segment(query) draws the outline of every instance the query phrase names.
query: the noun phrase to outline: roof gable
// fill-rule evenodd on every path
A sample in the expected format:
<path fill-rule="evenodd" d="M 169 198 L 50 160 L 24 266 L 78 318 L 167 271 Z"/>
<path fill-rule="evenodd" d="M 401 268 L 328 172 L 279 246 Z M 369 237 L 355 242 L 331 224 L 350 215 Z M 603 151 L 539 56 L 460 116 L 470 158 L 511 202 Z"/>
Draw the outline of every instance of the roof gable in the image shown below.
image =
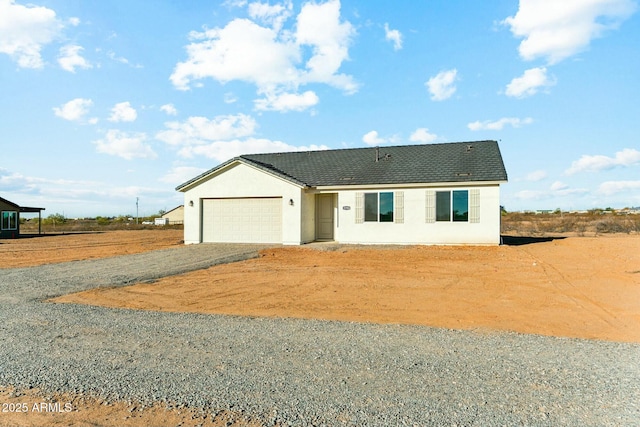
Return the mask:
<path fill-rule="evenodd" d="M 1 202 L 6 205 L 8 205 L 14 207 L 18 209 L 20 208 L 19 205 L 16 204 L 8 200 L 1 197 L 0 198 L 0 202 Z"/>
<path fill-rule="evenodd" d="M 179 191 L 235 161 L 246 163 L 299 185 L 310 187 L 330 186 L 427 183 L 447 182 L 451 183 L 460 182 L 507 181 L 507 175 L 497 141 L 476 141 L 438 144 L 429 144 L 330 150 L 243 155 L 235 158 L 177 187 Z"/>

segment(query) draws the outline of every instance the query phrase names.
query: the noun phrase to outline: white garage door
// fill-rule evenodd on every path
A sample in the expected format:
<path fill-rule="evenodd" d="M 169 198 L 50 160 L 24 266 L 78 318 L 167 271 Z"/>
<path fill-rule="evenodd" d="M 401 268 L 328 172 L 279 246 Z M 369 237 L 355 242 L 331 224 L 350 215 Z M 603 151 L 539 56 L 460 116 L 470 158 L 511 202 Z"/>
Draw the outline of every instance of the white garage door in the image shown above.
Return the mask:
<path fill-rule="evenodd" d="M 203 200 L 203 207 L 202 230 L 203 242 L 265 243 L 282 243 L 282 198 L 231 198 L 229 199 L 209 199 Z"/>

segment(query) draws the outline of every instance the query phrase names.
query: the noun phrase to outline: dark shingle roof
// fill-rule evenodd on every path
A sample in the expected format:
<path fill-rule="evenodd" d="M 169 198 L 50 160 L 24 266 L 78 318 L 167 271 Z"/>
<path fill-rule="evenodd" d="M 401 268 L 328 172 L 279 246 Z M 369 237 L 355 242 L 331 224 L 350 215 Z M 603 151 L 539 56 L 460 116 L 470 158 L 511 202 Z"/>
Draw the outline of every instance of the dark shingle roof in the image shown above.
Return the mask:
<path fill-rule="evenodd" d="M 236 160 L 242 161 L 301 185 L 310 187 L 329 186 L 457 182 L 506 181 L 507 175 L 497 141 L 475 141 L 451 143 L 379 147 L 379 159 L 376 163 L 376 147 L 314 151 L 243 155 L 233 159 L 177 187 L 180 190 L 222 167 Z"/>

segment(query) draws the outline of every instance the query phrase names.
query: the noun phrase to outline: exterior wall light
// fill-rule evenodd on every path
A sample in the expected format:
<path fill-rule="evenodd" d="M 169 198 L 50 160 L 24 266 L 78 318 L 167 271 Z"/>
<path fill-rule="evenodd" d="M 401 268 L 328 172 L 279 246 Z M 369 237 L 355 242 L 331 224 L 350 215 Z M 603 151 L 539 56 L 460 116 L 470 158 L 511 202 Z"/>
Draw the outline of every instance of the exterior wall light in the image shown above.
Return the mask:
<path fill-rule="evenodd" d="M 194 202 L 192 201 L 193 200 L 189 201 L 189 206 L 192 207 L 194 206 Z"/>
<path fill-rule="evenodd" d="M 289 200 L 289 205 L 292 206 L 294 206 L 294 200 L 292 199 Z"/>

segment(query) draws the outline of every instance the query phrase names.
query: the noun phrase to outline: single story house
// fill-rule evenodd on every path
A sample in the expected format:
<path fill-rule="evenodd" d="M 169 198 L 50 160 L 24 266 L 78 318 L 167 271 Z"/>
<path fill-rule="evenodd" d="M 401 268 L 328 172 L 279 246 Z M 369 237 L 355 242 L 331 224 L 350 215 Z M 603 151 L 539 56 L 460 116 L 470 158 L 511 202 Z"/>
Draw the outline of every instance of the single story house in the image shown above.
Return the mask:
<path fill-rule="evenodd" d="M 45 208 L 27 207 L 22 207 L 10 201 L 0 197 L 0 239 L 12 238 L 16 238 L 20 236 L 19 226 L 20 222 L 20 213 L 39 213 L 39 224 L 41 224 L 41 212 Z M 41 229 L 39 227 L 39 233 L 41 233 Z"/>
<path fill-rule="evenodd" d="M 168 221 L 168 224 L 172 225 L 177 224 L 183 224 L 184 218 L 184 204 L 177 207 L 165 213 L 160 217 Z"/>
<path fill-rule="evenodd" d="M 314 241 L 332 241 L 357 244 L 463 244 L 496 245 L 500 243 L 500 184 L 507 183 L 507 175 L 497 141 L 465 142 L 243 155 L 233 158 L 178 186 L 176 190 L 184 193 L 184 240 L 186 244 L 210 242 L 279 243 L 286 245 L 298 245 Z"/>

